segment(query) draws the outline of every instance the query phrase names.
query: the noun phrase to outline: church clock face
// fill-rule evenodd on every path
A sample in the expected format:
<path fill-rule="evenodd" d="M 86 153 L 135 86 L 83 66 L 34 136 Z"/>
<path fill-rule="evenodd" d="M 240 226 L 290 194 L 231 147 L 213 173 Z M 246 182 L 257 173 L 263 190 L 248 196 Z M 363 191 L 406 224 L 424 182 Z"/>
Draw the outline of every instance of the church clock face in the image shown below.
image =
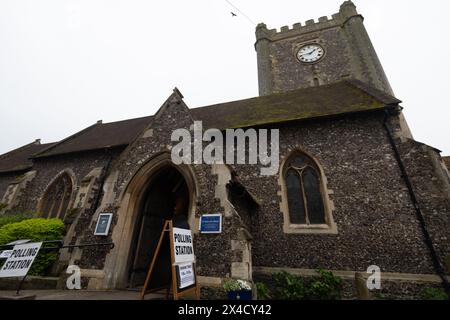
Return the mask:
<path fill-rule="evenodd" d="M 316 62 L 322 59 L 324 55 L 325 51 L 324 51 L 323 47 L 317 44 L 308 44 L 303 46 L 298 50 L 297 54 L 297 58 L 300 62 L 307 63 L 311 63 Z"/>

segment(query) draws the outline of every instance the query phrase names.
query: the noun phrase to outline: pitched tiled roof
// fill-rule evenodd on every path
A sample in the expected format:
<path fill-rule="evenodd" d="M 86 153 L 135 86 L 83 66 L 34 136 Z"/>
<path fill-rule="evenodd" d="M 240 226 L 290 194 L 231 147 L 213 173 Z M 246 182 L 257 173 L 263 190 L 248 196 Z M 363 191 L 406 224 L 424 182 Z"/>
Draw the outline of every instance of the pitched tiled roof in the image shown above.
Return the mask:
<path fill-rule="evenodd" d="M 203 121 L 203 127 L 224 129 L 229 128 L 247 127 L 265 124 L 315 118 L 380 109 L 388 105 L 398 105 L 401 101 L 361 82 L 356 80 L 346 80 L 334 84 L 295 90 L 281 93 L 204 107 L 190 110 L 194 118 Z"/>
<path fill-rule="evenodd" d="M 0 156 L 0 173 L 13 172 L 26 170 L 32 167 L 32 162 L 29 158 L 35 154 L 44 150 L 49 147 L 51 147 L 55 143 L 41 144 L 38 140 L 34 142 L 21 147 L 4 154 Z"/>
<path fill-rule="evenodd" d="M 76 152 L 94 150 L 127 145 L 148 125 L 152 117 L 144 117 L 109 123 L 98 123 L 83 130 L 63 140 L 51 148 L 37 155 L 36 157 L 43 157 Z"/>
<path fill-rule="evenodd" d="M 217 128 L 222 129 L 254 126 L 258 125 L 331 116 L 342 114 L 360 112 L 381 109 L 389 105 L 398 105 L 401 101 L 361 82 L 356 80 L 344 80 L 337 83 L 322 86 L 296 90 L 265 96 L 191 109 L 191 114 L 195 120 L 203 120 L 203 128 Z M 99 149 L 116 146 L 127 145 L 150 123 L 152 116 L 103 124 L 98 123 L 60 142 L 44 152 L 40 153 L 37 157 L 42 157 L 75 152 Z"/>

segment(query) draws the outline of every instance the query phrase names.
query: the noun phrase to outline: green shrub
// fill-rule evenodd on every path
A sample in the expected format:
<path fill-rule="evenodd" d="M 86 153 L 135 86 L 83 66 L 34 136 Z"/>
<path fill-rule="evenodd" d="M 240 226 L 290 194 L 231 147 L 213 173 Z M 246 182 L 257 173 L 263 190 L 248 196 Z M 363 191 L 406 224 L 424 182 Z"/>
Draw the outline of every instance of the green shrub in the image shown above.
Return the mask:
<path fill-rule="evenodd" d="M 35 219 L 30 219 L 15 223 L 8 224 L 0 227 L 0 245 L 2 245 L 20 239 L 30 239 L 35 242 L 55 240 L 59 240 L 63 238 L 64 224 L 60 219 L 46 219 L 39 218 Z M 44 275 L 49 267 L 53 264 L 57 257 L 58 253 L 56 252 L 44 251 L 40 251 L 33 264 L 28 274 L 31 275 Z"/>
<path fill-rule="evenodd" d="M 315 277 L 308 287 L 306 296 L 308 300 L 332 300 L 341 299 L 342 283 L 342 279 L 334 275 L 332 272 L 321 269 L 318 270 L 319 277 Z"/>
<path fill-rule="evenodd" d="M 424 300 L 447 300 L 450 298 L 449 297 L 443 289 L 439 288 L 426 288 L 422 293 L 421 298 Z"/>
<path fill-rule="evenodd" d="M 257 282 L 259 283 L 256 283 L 257 294 L 258 300 L 266 300 L 271 299 L 271 295 L 269 290 L 266 284 L 261 282 Z"/>
<path fill-rule="evenodd" d="M 11 214 L 7 214 L 0 216 L 0 228 L 4 226 L 5 225 L 20 222 L 24 220 L 30 219 L 34 217 L 34 214 L 30 212 L 24 212 L 26 213 Z"/>
<path fill-rule="evenodd" d="M 305 290 L 303 282 L 301 278 L 295 276 L 283 271 L 284 272 L 274 274 L 273 279 L 275 280 L 276 290 L 276 296 L 275 294 L 276 299 L 287 300 L 301 300 L 305 298 Z"/>
<path fill-rule="evenodd" d="M 274 274 L 273 278 L 275 283 L 275 298 L 283 300 L 332 300 L 341 299 L 342 283 L 342 279 L 336 276 L 331 272 L 320 269 L 318 271 L 319 276 L 314 277 L 305 284 L 302 278 L 285 272 Z M 269 291 L 265 285 L 260 284 L 263 294 L 266 298 L 271 295 Z"/>

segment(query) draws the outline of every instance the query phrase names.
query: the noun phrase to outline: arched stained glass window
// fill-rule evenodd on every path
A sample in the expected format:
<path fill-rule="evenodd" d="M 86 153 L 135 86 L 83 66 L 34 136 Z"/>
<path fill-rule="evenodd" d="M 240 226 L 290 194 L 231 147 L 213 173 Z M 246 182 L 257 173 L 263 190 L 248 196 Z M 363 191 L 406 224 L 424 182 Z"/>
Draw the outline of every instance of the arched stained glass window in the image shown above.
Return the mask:
<path fill-rule="evenodd" d="M 72 181 L 70 177 L 67 173 L 64 173 L 51 184 L 47 189 L 45 193 L 42 201 L 41 210 L 43 217 L 52 218 L 58 218 L 63 219 L 69 206 L 70 201 L 72 192 Z"/>
<path fill-rule="evenodd" d="M 313 159 L 302 153 L 295 153 L 286 161 L 284 178 L 286 186 L 290 223 L 293 224 L 303 224 L 310 225 L 327 223 L 324 204 L 324 200 L 322 194 L 322 182 L 319 168 Z"/>

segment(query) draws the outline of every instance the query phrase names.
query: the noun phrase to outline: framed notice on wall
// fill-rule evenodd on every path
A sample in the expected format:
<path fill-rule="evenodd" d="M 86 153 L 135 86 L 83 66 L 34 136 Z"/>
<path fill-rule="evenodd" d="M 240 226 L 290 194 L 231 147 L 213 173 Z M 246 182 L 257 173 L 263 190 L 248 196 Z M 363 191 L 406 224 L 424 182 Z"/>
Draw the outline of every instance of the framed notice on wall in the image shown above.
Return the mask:
<path fill-rule="evenodd" d="M 97 223 L 94 234 L 95 235 L 107 236 L 108 234 L 112 218 L 113 213 L 101 213 L 98 218 Z"/>
<path fill-rule="evenodd" d="M 200 216 L 200 232 L 203 233 L 221 233 L 222 231 L 222 214 L 209 214 L 205 215 Z"/>

